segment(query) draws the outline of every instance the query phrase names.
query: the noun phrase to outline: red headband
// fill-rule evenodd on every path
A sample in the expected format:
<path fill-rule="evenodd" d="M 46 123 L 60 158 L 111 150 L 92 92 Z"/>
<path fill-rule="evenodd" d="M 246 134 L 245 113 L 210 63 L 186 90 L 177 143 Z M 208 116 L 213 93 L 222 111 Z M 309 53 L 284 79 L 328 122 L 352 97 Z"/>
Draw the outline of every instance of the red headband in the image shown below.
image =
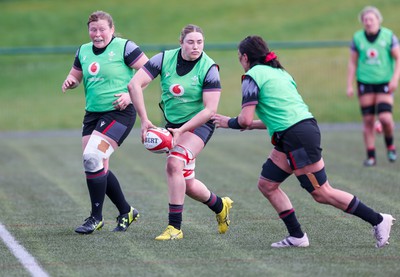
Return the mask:
<path fill-rule="evenodd" d="M 276 54 L 275 53 L 271 51 L 271 52 L 268 53 L 265 58 L 265 62 L 268 62 L 277 58 Z"/>

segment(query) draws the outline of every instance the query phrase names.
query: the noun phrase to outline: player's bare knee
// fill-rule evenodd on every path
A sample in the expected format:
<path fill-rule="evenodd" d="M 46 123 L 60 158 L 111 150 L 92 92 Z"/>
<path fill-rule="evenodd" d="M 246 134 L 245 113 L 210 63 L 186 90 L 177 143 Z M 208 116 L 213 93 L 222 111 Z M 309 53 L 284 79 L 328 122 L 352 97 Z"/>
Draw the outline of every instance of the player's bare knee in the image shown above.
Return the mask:
<path fill-rule="evenodd" d="M 267 192 L 267 186 L 265 181 L 260 179 L 258 182 L 257 186 L 260 192 L 262 192 L 264 195 L 264 192 Z"/>
<path fill-rule="evenodd" d="M 378 118 L 379 118 L 380 123 L 381 123 L 383 128 L 392 128 L 394 124 L 392 114 L 389 114 L 385 113 L 383 114 L 379 114 Z"/>
<path fill-rule="evenodd" d="M 320 189 L 317 189 L 312 192 L 311 191 L 311 195 L 315 201 L 321 204 L 328 204 L 328 202 L 327 195 L 323 193 L 322 192 Z"/>
<path fill-rule="evenodd" d="M 263 195 L 267 197 L 273 194 L 279 187 L 280 183 L 275 182 L 264 178 L 261 176 L 259 179 L 257 186 L 260 191 Z"/>
<path fill-rule="evenodd" d="M 173 158 L 169 158 L 167 161 L 166 166 L 166 170 L 167 174 L 172 175 L 170 174 L 175 174 L 182 171 L 183 163 L 181 160 Z"/>
<path fill-rule="evenodd" d="M 304 174 L 297 176 L 296 176 L 300 183 L 300 185 L 310 193 L 311 193 L 318 189 L 327 182 L 327 176 L 325 170 L 325 168 L 322 168 L 322 169 L 316 172 Z M 322 201 L 322 198 L 321 200 L 319 196 L 318 198 L 319 193 L 313 193 L 312 195 L 317 202 Z M 316 197 L 313 196 L 316 195 Z"/>

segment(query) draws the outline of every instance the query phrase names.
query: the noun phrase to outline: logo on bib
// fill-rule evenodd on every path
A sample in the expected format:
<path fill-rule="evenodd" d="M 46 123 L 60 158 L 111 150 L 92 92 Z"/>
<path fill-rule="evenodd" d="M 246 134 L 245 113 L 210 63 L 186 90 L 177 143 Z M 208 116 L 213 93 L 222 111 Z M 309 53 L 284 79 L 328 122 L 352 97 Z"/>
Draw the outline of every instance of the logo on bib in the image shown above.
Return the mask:
<path fill-rule="evenodd" d="M 108 54 L 109 58 L 107 59 L 110 61 L 112 61 L 115 55 L 116 54 L 112 51 L 111 50 Z"/>
<path fill-rule="evenodd" d="M 100 69 L 100 64 L 96 62 L 94 62 L 90 64 L 88 68 L 88 72 L 93 76 L 97 75 Z"/>
<path fill-rule="evenodd" d="M 367 58 L 366 63 L 372 65 L 379 64 L 381 63 L 378 57 L 379 57 L 379 52 L 376 50 L 378 49 L 370 48 L 368 49 L 367 50 Z"/>
<path fill-rule="evenodd" d="M 184 93 L 184 89 L 181 85 L 177 84 L 174 84 L 169 87 L 169 91 L 175 96 L 182 96 Z"/>
<path fill-rule="evenodd" d="M 367 54 L 368 58 L 373 59 L 378 57 L 378 51 L 375 49 L 371 48 L 367 50 Z"/>

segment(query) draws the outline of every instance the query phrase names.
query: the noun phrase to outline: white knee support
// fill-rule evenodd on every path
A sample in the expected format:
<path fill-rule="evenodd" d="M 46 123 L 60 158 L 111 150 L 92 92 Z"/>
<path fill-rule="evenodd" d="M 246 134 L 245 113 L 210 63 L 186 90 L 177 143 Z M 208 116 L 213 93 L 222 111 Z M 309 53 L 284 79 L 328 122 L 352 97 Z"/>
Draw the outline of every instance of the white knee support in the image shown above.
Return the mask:
<path fill-rule="evenodd" d="M 193 159 L 187 164 L 185 166 L 183 170 L 183 175 L 185 179 L 186 180 L 193 179 L 195 176 L 195 159 Z"/>
<path fill-rule="evenodd" d="M 86 172 L 96 172 L 100 170 L 104 167 L 103 163 L 103 159 L 108 159 L 114 151 L 113 147 L 105 139 L 100 136 L 96 135 L 91 135 L 91 136 L 84 150 L 83 155 L 83 162 L 84 168 Z"/>
<path fill-rule="evenodd" d="M 171 149 L 169 153 L 168 158 L 173 157 L 183 161 L 185 166 L 183 170 L 183 175 L 186 180 L 189 179 L 193 179 L 195 176 L 195 159 L 193 154 L 190 150 L 185 147 L 181 145 L 177 145 L 172 149 Z"/>

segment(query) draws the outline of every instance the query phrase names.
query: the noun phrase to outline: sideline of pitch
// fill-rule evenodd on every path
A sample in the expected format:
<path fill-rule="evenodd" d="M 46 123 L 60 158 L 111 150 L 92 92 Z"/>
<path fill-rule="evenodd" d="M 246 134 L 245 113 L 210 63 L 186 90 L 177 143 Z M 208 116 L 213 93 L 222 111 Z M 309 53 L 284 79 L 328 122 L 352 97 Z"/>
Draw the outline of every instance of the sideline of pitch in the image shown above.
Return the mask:
<path fill-rule="evenodd" d="M 0 221 L 0 237 L 10 251 L 19 261 L 30 274 L 35 277 L 45 277 L 49 276 L 47 272 L 45 272 L 43 268 L 39 265 L 33 256 L 17 241 L 15 239 Z"/>

